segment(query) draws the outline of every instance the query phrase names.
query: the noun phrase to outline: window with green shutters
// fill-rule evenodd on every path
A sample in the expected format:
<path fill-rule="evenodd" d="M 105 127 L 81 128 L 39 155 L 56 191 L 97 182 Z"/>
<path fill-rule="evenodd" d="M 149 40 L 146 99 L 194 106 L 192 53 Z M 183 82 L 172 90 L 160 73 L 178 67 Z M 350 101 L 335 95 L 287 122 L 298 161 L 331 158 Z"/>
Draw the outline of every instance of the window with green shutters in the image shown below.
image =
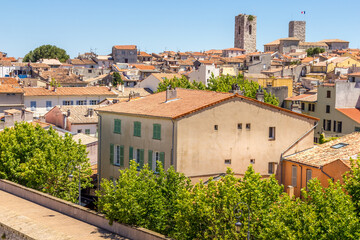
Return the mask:
<path fill-rule="evenodd" d="M 124 145 L 120 146 L 120 166 L 123 167 L 124 167 L 124 146 L 122 146 Z"/>
<path fill-rule="evenodd" d="M 141 137 L 141 122 L 136 122 L 138 121 L 134 122 L 134 136 Z"/>
<path fill-rule="evenodd" d="M 159 157 L 159 161 L 164 169 L 165 167 L 165 154 L 164 152 L 160 152 L 159 154 L 158 152 Z M 158 167 L 158 161 L 156 164 L 156 170 L 154 171 L 159 172 Z"/>
<path fill-rule="evenodd" d="M 153 170 L 153 151 L 152 150 L 148 150 L 148 165 L 150 170 Z"/>
<path fill-rule="evenodd" d="M 110 163 L 113 164 L 114 162 L 114 144 L 110 144 Z"/>
<path fill-rule="evenodd" d="M 121 134 L 121 120 L 119 119 L 114 119 L 114 133 Z"/>
<path fill-rule="evenodd" d="M 139 160 L 138 164 L 139 163 L 140 170 L 142 167 L 143 169 L 144 163 L 144 149 L 140 149 L 139 153 L 140 152 Z"/>
<path fill-rule="evenodd" d="M 129 167 L 130 165 L 130 161 L 133 160 L 134 160 L 133 153 L 133 147 L 130 146 L 129 149 Z"/>
<path fill-rule="evenodd" d="M 161 125 L 159 124 L 153 124 L 153 139 L 161 140 Z"/>

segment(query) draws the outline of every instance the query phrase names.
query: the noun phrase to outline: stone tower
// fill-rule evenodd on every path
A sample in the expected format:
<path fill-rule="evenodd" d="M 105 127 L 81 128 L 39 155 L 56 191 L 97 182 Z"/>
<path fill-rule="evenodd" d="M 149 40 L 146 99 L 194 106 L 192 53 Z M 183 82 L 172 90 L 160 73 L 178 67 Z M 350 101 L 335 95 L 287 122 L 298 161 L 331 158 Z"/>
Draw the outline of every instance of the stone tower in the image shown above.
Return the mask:
<path fill-rule="evenodd" d="M 289 37 L 295 37 L 300 39 L 300 42 L 305 42 L 306 34 L 306 22 L 304 21 L 290 21 L 289 24 Z"/>
<path fill-rule="evenodd" d="M 252 15 L 240 14 L 239 15 L 235 17 L 235 32 L 234 43 L 234 47 L 237 48 L 245 49 L 247 54 L 248 53 L 255 52 L 256 50 L 256 27 L 257 17 Z"/>

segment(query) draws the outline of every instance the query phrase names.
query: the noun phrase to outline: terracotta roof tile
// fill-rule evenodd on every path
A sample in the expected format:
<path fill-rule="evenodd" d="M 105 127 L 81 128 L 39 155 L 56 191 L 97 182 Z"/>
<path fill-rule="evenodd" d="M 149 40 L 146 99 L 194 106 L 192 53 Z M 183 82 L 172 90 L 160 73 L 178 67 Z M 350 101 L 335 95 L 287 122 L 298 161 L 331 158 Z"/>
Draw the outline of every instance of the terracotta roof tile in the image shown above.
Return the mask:
<path fill-rule="evenodd" d="M 351 157 L 356 157 L 360 152 L 360 132 L 355 132 L 350 134 L 349 134 L 321 145 L 317 145 L 307 150 L 284 157 L 284 159 L 290 161 L 312 166 L 316 167 L 320 167 L 330 163 L 337 160 L 347 160 Z M 349 144 L 338 149 L 331 147 L 333 146 L 342 143 Z"/>
<path fill-rule="evenodd" d="M 153 56 L 145 52 L 140 51 L 138 54 L 138 56 L 145 57 L 151 57 Z"/>
<path fill-rule="evenodd" d="M 72 105 L 74 106 L 63 106 L 59 107 L 60 111 L 63 112 L 68 112 L 66 111 L 70 110 L 70 115 L 68 118 L 71 123 L 76 124 L 94 123 L 98 123 L 98 117 L 95 113 L 91 116 L 88 116 L 88 109 L 96 109 L 100 107 L 96 105 L 86 106 L 88 105 L 80 105 L 82 106 L 76 105 Z M 48 114 L 51 110 L 47 113 Z"/>
<path fill-rule="evenodd" d="M 116 48 L 114 49 L 123 50 L 134 50 L 138 47 L 135 45 L 116 45 L 112 47 Z"/>
<path fill-rule="evenodd" d="M 8 84 L 3 84 L 5 85 L 0 85 L 0 93 L 22 93 L 23 91 L 23 89 L 17 86 L 15 86 Z"/>
<path fill-rule="evenodd" d="M 177 98 L 171 101 L 165 102 L 166 98 L 166 91 L 153 94 L 140 99 L 128 102 L 123 102 L 100 108 L 96 111 L 103 112 L 108 112 L 152 116 L 175 119 L 219 103 L 232 98 L 241 98 L 250 102 L 268 106 L 273 109 L 279 110 L 294 115 L 301 116 L 301 117 L 318 121 L 319 119 L 309 116 L 293 112 L 289 110 L 278 107 L 246 97 L 230 93 L 223 93 L 217 92 L 185 89 L 177 88 Z"/>
<path fill-rule="evenodd" d="M 4 77 L 0 78 L 0 83 L 1 85 L 6 84 L 19 85 L 18 82 L 18 80 L 14 78 L 10 77 Z"/>
<path fill-rule="evenodd" d="M 32 87 L 26 87 L 25 89 L 24 87 L 25 96 L 58 96 L 56 95 L 68 96 L 89 95 L 87 96 L 102 95 L 117 97 L 116 96 L 118 95 L 112 91 L 111 91 L 106 87 L 57 87 L 56 92 L 51 89 L 52 90 L 49 90 L 44 88 L 36 87 L 38 88 Z"/>
<path fill-rule="evenodd" d="M 155 66 L 151 65 L 139 64 L 136 64 L 132 65 L 132 66 L 140 70 L 154 70 L 156 69 Z"/>
<path fill-rule="evenodd" d="M 336 110 L 337 110 L 345 115 L 358 123 L 360 123 L 360 109 L 354 108 L 336 108 Z"/>
<path fill-rule="evenodd" d="M 312 102 L 316 102 L 317 100 L 317 94 L 301 94 L 301 95 L 290 97 L 285 99 L 285 100 L 296 101 L 296 100 L 301 101 Z"/>
<path fill-rule="evenodd" d="M 226 48 L 228 49 L 223 49 L 223 51 L 246 51 L 244 49 L 238 48 Z"/>

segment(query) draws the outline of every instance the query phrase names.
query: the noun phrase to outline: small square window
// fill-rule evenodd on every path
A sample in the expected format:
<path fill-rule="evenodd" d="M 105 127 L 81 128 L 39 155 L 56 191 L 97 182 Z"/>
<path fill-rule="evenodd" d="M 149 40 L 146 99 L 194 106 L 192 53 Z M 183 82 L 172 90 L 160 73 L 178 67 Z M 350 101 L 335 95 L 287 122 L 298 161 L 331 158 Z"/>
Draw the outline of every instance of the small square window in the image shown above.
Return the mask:
<path fill-rule="evenodd" d="M 275 140 L 275 127 L 269 127 L 269 140 Z"/>
<path fill-rule="evenodd" d="M 251 124 L 249 123 L 246 124 L 246 129 L 249 130 L 251 129 Z"/>
<path fill-rule="evenodd" d="M 268 174 L 274 174 L 275 164 L 274 162 L 269 162 L 268 165 Z"/>
<path fill-rule="evenodd" d="M 227 164 L 231 164 L 231 159 L 225 159 L 224 163 Z"/>
<path fill-rule="evenodd" d="M 242 129 L 242 123 L 239 123 L 237 126 L 238 129 Z"/>
<path fill-rule="evenodd" d="M 214 130 L 218 130 L 218 125 L 214 125 Z"/>
<path fill-rule="evenodd" d="M 85 134 L 90 135 L 90 129 L 85 129 Z"/>
<path fill-rule="evenodd" d="M 255 164 L 255 159 L 250 159 L 250 163 L 253 164 Z"/>
<path fill-rule="evenodd" d="M 77 132 L 77 133 L 81 133 L 82 131 L 82 129 L 78 129 Z"/>

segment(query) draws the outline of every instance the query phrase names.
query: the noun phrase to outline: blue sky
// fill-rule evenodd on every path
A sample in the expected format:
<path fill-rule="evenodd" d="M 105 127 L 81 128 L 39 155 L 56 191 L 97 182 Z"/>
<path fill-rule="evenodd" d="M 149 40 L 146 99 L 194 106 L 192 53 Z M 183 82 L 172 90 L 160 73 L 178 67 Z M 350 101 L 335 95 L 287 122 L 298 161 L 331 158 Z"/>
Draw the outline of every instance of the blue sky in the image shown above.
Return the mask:
<path fill-rule="evenodd" d="M 234 29 L 234 17 L 240 13 L 252 14 L 257 16 L 257 48 L 263 51 L 263 44 L 288 35 L 288 22 L 292 20 L 307 20 L 306 41 L 315 41 L 331 38 L 338 38 L 350 41 L 350 48 L 360 48 L 360 37 L 358 11 L 360 7 L 360 1 L 350 0 L 335 1 L 313 0 L 292 1 L 274 0 L 216 0 L 191 0 L 174 1 L 170 0 L 141 0 L 137 1 L 107 0 L 96 1 L 92 0 L 2 0 L 0 21 L 3 25 L 0 37 L 0 51 L 7 52 L 9 56 L 22 57 L 31 50 L 43 44 L 51 44 L 65 49 L 71 57 L 76 57 L 78 53 L 88 52 L 92 48 L 99 54 L 110 54 L 112 45 L 131 44 L 136 44 L 140 50 L 150 52 L 160 52 L 165 50 L 182 51 L 197 51 L 233 47 Z M 301 15 L 301 11 L 306 11 L 306 15 Z"/>

